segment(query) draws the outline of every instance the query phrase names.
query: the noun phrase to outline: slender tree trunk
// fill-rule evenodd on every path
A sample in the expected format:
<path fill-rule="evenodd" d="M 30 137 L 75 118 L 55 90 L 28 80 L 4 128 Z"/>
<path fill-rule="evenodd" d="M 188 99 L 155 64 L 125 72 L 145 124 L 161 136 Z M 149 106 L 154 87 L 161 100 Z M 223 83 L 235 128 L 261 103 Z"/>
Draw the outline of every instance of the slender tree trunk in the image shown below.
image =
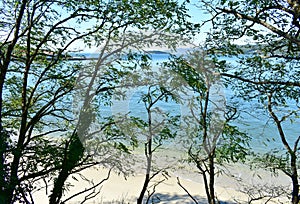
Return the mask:
<path fill-rule="evenodd" d="M 209 187 L 210 199 L 209 203 L 211 204 L 215 204 L 216 203 L 215 200 L 215 192 L 214 188 L 215 182 L 215 173 L 214 168 L 215 170 L 214 163 L 214 150 L 209 157 Z"/>
<path fill-rule="evenodd" d="M 294 152 L 291 156 L 291 160 L 292 176 L 291 175 L 292 183 L 292 203 L 294 204 L 298 204 L 300 203 L 299 186 L 298 175 L 296 162 L 297 160 L 297 158 Z"/>
<path fill-rule="evenodd" d="M 29 71 L 31 66 L 31 59 L 30 61 L 31 55 L 30 53 L 31 49 L 31 29 L 30 27 L 27 35 L 26 54 L 26 59 L 25 70 L 23 75 L 22 94 L 22 108 L 21 121 L 18 140 L 16 149 L 13 152 L 14 157 L 13 160 L 11 167 L 11 172 L 9 184 L 7 192 L 8 192 L 8 199 L 12 201 L 13 197 L 14 191 L 19 182 L 18 174 L 20 163 L 21 158 L 23 154 L 24 148 L 24 144 L 26 136 L 27 128 L 28 112 L 28 108 L 29 104 L 27 102 L 27 91 Z M 30 24 L 29 21 L 28 24 Z"/>
<path fill-rule="evenodd" d="M 203 179 L 205 187 L 206 197 L 207 195 L 207 200 L 209 204 L 216 204 L 215 195 L 215 191 L 214 187 L 215 183 L 215 173 L 214 168 L 215 170 L 214 163 L 214 152 L 211 152 L 213 153 L 209 155 L 208 162 L 209 162 L 207 168 L 206 166 L 204 171 L 204 169 L 198 165 L 197 165 L 199 169 L 202 173 L 203 175 Z M 205 173 L 208 172 L 208 174 Z"/>
<path fill-rule="evenodd" d="M 147 142 L 145 145 L 145 155 L 147 159 L 147 167 L 146 174 L 142 190 L 141 191 L 138 199 L 137 200 L 137 204 L 142 204 L 145 193 L 148 187 L 148 185 L 150 181 L 150 177 L 152 162 L 152 138 L 153 134 L 152 129 L 152 121 L 151 108 L 153 104 L 151 102 L 147 108 L 146 106 L 148 118 L 148 134 Z"/>
<path fill-rule="evenodd" d="M 299 185 L 297 169 L 297 157 L 295 153 L 297 150 L 298 139 L 297 142 L 296 141 L 295 146 L 294 151 L 289 144 L 286 139 L 286 137 L 281 124 L 282 120 L 281 121 L 273 111 L 272 106 L 272 94 L 269 95 L 268 96 L 268 110 L 270 114 L 274 120 L 276 124 L 280 137 L 281 140 L 285 148 L 291 157 L 290 163 L 291 171 L 291 176 L 293 188 L 292 191 L 292 203 L 295 204 L 299 204 L 300 199 L 299 190 Z"/>
<path fill-rule="evenodd" d="M 5 134 L 5 131 L 2 124 L 2 116 L 3 98 L 2 100 L 4 82 L 6 73 L 7 72 L 3 70 L 5 69 L 2 65 L 1 67 L 0 86 L 0 203 L 6 203 L 5 200 L 6 195 L 5 191 L 6 187 L 5 176 L 6 171 L 5 168 L 5 158 L 6 144 L 7 134 Z"/>
<path fill-rule="evenodd" d="M 5 200 L 6 195 L 5 192 L 6 185 L 5 178 L 5 157 L 4 153 L 6 149 L 6 136 L 3 129 L 1 121 L 0 122 L 0 203 L 6 203 Z"/>
<path fill-rule="evenodd" d="M 200 165 L 204 163 L 198 163 L 197 162 L 197 167 L 200 171 L 202 175 L 203 181 L 204 183 L 207 200 L 207 201 L 209 204 L 213 204 L 215 203 L 214 192 L 214 160 L 211 160 L 211 158 L 208 158 L 209 164 L 208 162 L 208 166 L 207 166 L 204 164 L 204 168 Z M 210 154 L 209 157 L 211 156 Z"/>
<path fill-rule="evenodd" d="M 149 183 L 150 179 L 150 174 L 146 174 L 144 182 L 143 187 L 139 196 L 137 200 L 137 204 L 141 204 L 143 203 L 143 199 Z"/>
<path fill-rule="evenodd" d="M 210 204 L 215 204 L 215 200 L 214 183 L 215 173 L 214 168 L 214 163 L 215 149 L 213 148 L 209 145 L 209 141 L 210 139 L 208 135 L 208 131 L 207 116 L 209 102 L 210 92 L 210 85 L 207 81 L 207 86 L 208 88 L 206 92 L 205 99 L 204 108 L 202 113 L 203 121 L 203 130 L 204 128 L 203 137 L 203 145 L 208 157 L 208 167 L 206 167 L 207 172 L 208 170 L 208 175 L 209 181 L 205 181 L 208 182 L 208 186 L 206 186 L 207 190 L 207 194 L 208 202 Z"/>
<path fill-rule="evenodd" d="M 19 11 L 16 13 L 17 17 L 15 24 L 14 35 L 13 39 L 9 45 L 5 54 L 5 58 L 3 60 L 1 65 L 0 84 L 0 169 L 0 200 L 1 204 L 8 204 L 12 203 L 13 195 L 15 189 L 15 185 L 11 185 L 11 181 L 14 183 L 12 184 L 16 183 L 15 179 L 17 179 L 11 177 L 9 182 L 7 183 L 6 179 L 5 156 L 6 148 L 6 144 L 8 136 L 5 132 L 2 122 L 3 122 L 3 117 L 2 113 L 3 107 L 3 90 L 6 76 L 9 65 L 11 60 L 11 56 L 15 46 L 19 38 L 19 31 L 21 26 L 21 22 L 23 18 L 25 9 L 27 4 L 28 0 L 22 0 Z M 19 163 L 17 161 L 18 159 L 17 158 L 15 163 Z"/>
<path fill-rule="evenodd" d="M 4 63 L 6 64 L 1 64 L 0 83 L 0 203 L 6 204 L 7 203 L 8 203 L 7 199 L 7 195 L 6 191 L 7 187 L 6 176 L 5 157 L 6 148 L 7 140 L 8 136 L 3 127 L 3 114 L 2 116 L 3 108 L 3 92 L 4 84 L 8 67 L 9 63 L 9 62 Z"/>
<path fill-rule="evenodd" d="M 137 204 L 142 204 L 144 196 L 146 192 L 148 185 L 150 181 L 150 177 L 152 162 L 152 140 L 151 137 L 146 145 L 146 149 L 145 151 L 147 159 L 147 166 L 146 175 L 145 177 L 143 186 L 138 199 L 137 200 Z"/>
<path fill-rule="evenodd" d="M 20 163 L 20 159 L 21 159 L 24 148 L 24 143 L 26 136 L 26 128 L 27 124 L 28 110 L 26 98 L 27 81 L 28 73 L 28 69 L 27 67 L 24 76 L 23 88 L 22 97 L 22 112 L 20 128 L 20 132 L 18 138 L 18 142 L 15 150 L 13 150 L 13 160 L 11 165 L 10 178 L 8 187 L 6 192 L 7 192 L 8 201 L 12 203 L 13 196 L 15 189 L 19 182 L 18 179 L 18 174 Z"/>
<path fill-rule="evenodd" d="M 208 203 L 210 203 L 211 199 L 210 191 L 209 188 L 209 184 L 206 174 L 206 172 L 204 171 L 202 176 L 203 178 L 204 183 L 205 187 L 206 196 L 207 196 Z"/>

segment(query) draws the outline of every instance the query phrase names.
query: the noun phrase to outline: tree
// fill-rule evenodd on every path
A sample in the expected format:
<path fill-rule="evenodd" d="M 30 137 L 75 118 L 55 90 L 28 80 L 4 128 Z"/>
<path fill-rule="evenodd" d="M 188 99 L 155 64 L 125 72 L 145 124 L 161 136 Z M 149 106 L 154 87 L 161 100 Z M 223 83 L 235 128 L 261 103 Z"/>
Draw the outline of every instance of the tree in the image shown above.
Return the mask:
<path fill-rule="evenodd" d="M 170 144 L 176 136 L 179 124 L 179 113 L 172 113 L 172 111 L 163 107 L 165 105 L 171 102 L 177 103 L 178 96 L 175 91 L 177 82 L 173 83 L 171 73 L 160 64 L 153 65 L 151 58 L 151 55 L 140 55 L 142 63 L 137 72 L 127 75 L 128 79 L 124 79 L 119 93 L 124 91 L 122 99 L 115 104 L 119 107 L 114 113 L 115 116 L 127 114 L 127 119 L 118 123 L 118 124 L 128 137 L 133 138 L 136 143 L 136 147 L 141 146 L 141 150 L 144 158 L 136 160 L 141 164 L 142 171 L 145 171 L 145 176 L 137 199 L 137 203 L 150 203 L 154 195 L 155 195 L 156 187 L 166 179 L 168 178 L 168 170 L 171 166 L 168 164 L 161 164 L 162 158 L 164 156 L 162 152 L 158 155 L 155 154 L 163 149 L 165 143 Z M 152 181 L 159 175 L 163 175 L 165 178 L 158 181 Z M 129 107 L 125 108 L 119 108 L 129 106 L 129 104 L 133 104 L 134 109 Z M 131 86 L 127 88 L 127 86 L 130 81 Z M 132 102 L 133 98 L 138 98 Z M 135 153 L 139 155 L 141 153 Z"/>
<path fill-rule="evenodd" d="M 213 60 L 209 60 L 204 51 L 200 49 L 195 49 L 189 53 L 185 58 L 175 58 L 173 62 L 169 64 L 175 73 L 182 77 L 186 91 L 189 94 L 187 103 L 190 110 L 190 114 L 186 115 L 184 120 L 186 124 L 184 128 L 186 141 L 185 142 L 186 150 L 188 154 L 188 161 L 196 166 L 202 176 L 208 203 L 212 204 L 217 202 L 215 191 L 215 177 L 221 170 L 220 166 L 227 162 L 245 161 L 248 152 L 247 145 L 249 139 L 246 134 L 239 131 L 237 127 L 230 123 L 237 118 L 237 110 L 226 103 L 226 99 L 223 92 L 223 86 L 220 80 L 217 68 L 214 65 Z"/>
<path fill-rule="evenodd" d="M 111 2 L 95 1 L 67 1 L 38 1 L 24 0 L 20 1 L 4 1 L 0 2 L 1 12 L 1 24 L 0 65 L 1 69 L 0 78 L 0 172 L 0 203 L 13 203 L 17 201 L 28 203 L 33 202 L 32 193 L 43 180 L 46 187 L 53 183 L 49 203 L 61 203 L 62 195 L 67 187 L 66 183 L 69 176 L 84 169 L 104 162 L 95 161 L 91 154 L 84 151 L 83 136 L 90 127 L 78 128 L 83 127 L 82 118 L 75 118 L 71 106 L 77 77 L 81 68 L 87 65 L 80 62 L 69 61 L 70 57 L 69 52 L 75 49 L 74 45 L 93 46 L 107 45 L 128 30 L 148 30 L 183 32 L 190 24 L 185 24 L 186 8 L 173 1 L 115 1 Z M 103 83 L 97 86 L 97 92 L 86 91 L 86 102 L 92 101 L 95 94 L 102 95 L 111 94 L 112 86 L 106 82 L 117 77 L 119 73 L 115 69 L 104 76 Z M 119 138 L 120 132 L 108 125 L 115 122 L 106 121 L 101 130 Z M 102 58 L 106 51 L 112 48 L 106 47 L 100 55 Z M 80 109 L 80 117 L 84 116 L 86 112 Z M 95 87 L 94 81 L 90 80 L 90 87 Z M 89 111 L 92 106 L 83 106 Z M 102 144 L 107 140 L 103 139 Z"/>
<path fill-rule="evenodd" d="M 174 116 L 169 116 L 170 113 L 162 113 L 159 107 L 155 107 L 158 101 L 166 101 L 174 99 L 171 92 L 164 87 L 157 86 L 153 85 L 149 85 L 147 92 L 143 95 L 141 100 L 143 101 L 147 114 L 147 120 L 145 121 L 137 120 L 143 128 L 147 129 L 145 133 L 146 138 L 144 145 L 144 149 L 146 160 L 146 172 L 144 182 L 139 196 L 137 200 L 137 204 L 142 204 L 147 190 L 149 188 L 149 184 L 151 180 L 160 173 L 163 173 L 167 169 L 161 169 L 155 170 L 153 163 L 154 158 L 153 157 L 155 152 L 163 145 L 163 141 L 165 141 L 176 136 L 176 128 L 178 120 L 178 117 Z M 147 204 L 154 193 L 154 191 L 148 195 Z"/>
<path fill-rule="evenodd" d="M 295 135 L 287 135 L 284 127 L 291 126 L 297 119 L 299 111 L 298 101 L 299 91 L 299 35 L 300 31 L 299 16 L 299 5 L 298 1 L 281 0 L 271 1 L 229 1 L 226 0 L 218 2 L 200 1 L 206 5 L 206 9 L 211 13 L 212 18 L 207 21 L 212 22 L 212 31 L 208 36 L 209 48 L 215 55 L 236 56 L 236 65 L 226 66 L 224 61 L 221 63 L 224 69 L 220 75 L 228 79 L 228 83 L 233 87 L 239 96 L 246 100 L 257 100 L 268 113 L 278 131 L 278 135 L 284 149 L 275 154 L 270 152 L 264 157 L 268 162 L 264 161 L 265 164 L 269 164 L 273 169 L 280 170 L 290 177 L 292 182 L 292 203 L 299 203 L 299 176 L 298 178 L 299 162 L 298 158 L 299 152 L 299 137 Z M 288 118 L 292 123 L 287 123 Z M 237 44 L 242 42 L 242 46 Z"/>

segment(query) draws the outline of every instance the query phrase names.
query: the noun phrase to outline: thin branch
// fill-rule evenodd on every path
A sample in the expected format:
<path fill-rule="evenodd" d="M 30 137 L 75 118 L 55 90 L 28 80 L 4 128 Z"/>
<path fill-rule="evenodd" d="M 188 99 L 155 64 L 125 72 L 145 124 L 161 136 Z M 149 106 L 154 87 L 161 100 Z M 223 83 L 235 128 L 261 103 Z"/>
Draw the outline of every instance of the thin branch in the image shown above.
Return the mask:
<path fill-rule="evenodd" d="M 163 179 L 159 181 L 153 185 L 153 189 L 151 193 L 149 194 L 150 191 L 148 191 L 148 197 L 146 203 L 149 203 L 150 199 L 154 194 L 156 192 L 156 188 L 157 186 L 165 181 L 165 179 Z"/>
<path fill-rule="evenodd" d="M 300 41 L 296 38 L 295 38 L 289 34 L 271 25 L 265 21 L 262 20 L 255 17 L 249 16 L 245 14 L 243 14 L 235 10 L 224 8 L 216 8 L 219 10 L 223 12 L 228 14 L 232 14 L 238 18 L 241 19 L 250 20 L 248 21 L 254 22 L 263 26 L 268 29 L 274 33 L 278 34 L 278 35 L 283 37 L 298 45 L 300 48 Z"/>
<path fill-rule="evenodd" d="M 268 94 L 268 110 L 270 114 L 274 120 L 277 126 L 278 131 L 282 142 L 285 147 L 290 154 L 291 154 L 292 156 L 293 152 L 291 148 L 286 139 L 285 134 L 282 128 L 281 122 L 277 116 L 273 111 L 272 104 L 272 94 Z"/>
<path fill-rule="evenodd" d="M 225 73 L 220 73 L 221 76 L 237 79 L 241 81 L 251 83 L 257 85 L 267 85 L 265 84 L 274 85 L 282 85 L 291 86 L 300 87 L 300 82 L 283 81 L 255 81 L 241 77 L 236 75 Z"/>
<path fill-rule="evenodd" d="M 111 168 L 108 173 L 107 177 L 103 179 L 98 183 L 97 184 L 92 186 L 92 187 L 85 189 L 84 190 L 77 193 L 71 196 L 63 201 L 61 202 L 64 203 L 76 197 L 89 191 L 93 190 L 97 187 L 101 185 L 101 184 L 109 179 L 111 174 L 112 168 Z"/>
<path fill-rule="evenodd" d="M 298 146 L 300 140 L 300 136 L 299 135 L 296 141 L 295 140 L 294 148 L 294 152 L 297 152 Z"/>
<path fill-rule="evenodd" d="M 179 177 L 177 177 L 177 183 L 188 195 L 196 204 L 198 204 L 197 200 L 192 196 L 189 192 L 180 182 Z"/>

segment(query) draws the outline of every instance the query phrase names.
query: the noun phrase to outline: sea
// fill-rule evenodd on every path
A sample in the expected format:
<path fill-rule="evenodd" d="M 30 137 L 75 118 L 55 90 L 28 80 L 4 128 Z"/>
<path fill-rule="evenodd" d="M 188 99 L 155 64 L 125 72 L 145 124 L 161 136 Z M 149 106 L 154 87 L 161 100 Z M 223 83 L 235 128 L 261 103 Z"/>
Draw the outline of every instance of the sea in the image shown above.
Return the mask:
<path fill-rule="evenodd" d="M 218 94 L 220 94 L 223 99 L 222 103 L 225 102 L 230 105 L 231 101 L 236 103 L 231 105 L 235 105 L 240 116 L 231 124 L 238 127 L 240 131 L 244 132 L 250 137 L 249 146 L 254 152 L 263 153 L 278 151 L 282 151 L 284 147 L 281 141 L 276 125 L 266 110 L 266 108 L 256 100 L 248 101 L 244 101 L 236 96 L 231 89 L 231 87 L 218 86 Z M 130 114 L 132 116 L 139 117 L 146 121 L 147 113 L 145 105 L 141 99 L 141 96 L 147 92 L 147 86 L 140 86 L 132 89 L 127 93 L 125 95 L 125 99 L 121 100 L 114 100 L 112 106 L 103 106 L 101 112 L 106 115 Z M 170 99 L 168 102 L 161 101 L 156 104 L 156 108 L 161 110 L 163 113 L 167 113 L 175 115 L 183 115 L 190 111 L 187 103 L 178 103 Z M 282 123 L 284 132 L 288 142 L 292 147 L 299 136 L 300 118 L 295 118 L 292 120 L 287 120 Z M 151 53 L 152 66 L 157 68 L 160 64 L 169 60 L 171 54 L 165 53 Z M 80 53 L 87 58 L 97 59 L 98 55 L 97 53 Z M 295 108 L 295 104 L 292 103 L 287 105 L 282 111 L 287 113 L 290 108 Z M 222 57 L 222 60 L 225 60 L 231 63 L 235 63 L 235 59 L 231 57 Z"/>

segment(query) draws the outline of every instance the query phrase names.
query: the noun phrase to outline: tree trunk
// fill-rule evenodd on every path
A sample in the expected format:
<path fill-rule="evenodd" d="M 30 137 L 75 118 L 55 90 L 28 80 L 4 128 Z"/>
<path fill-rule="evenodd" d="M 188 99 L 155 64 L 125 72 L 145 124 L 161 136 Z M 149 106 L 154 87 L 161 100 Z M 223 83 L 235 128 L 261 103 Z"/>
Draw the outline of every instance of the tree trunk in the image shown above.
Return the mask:
<path fill-rule="evenodd" d="M 69 175 L 69 173 L 66 169 L 62 169 L 58 177 L 57 178 L 54 183 L 54 187 L 52 191 L 52 194 L 50 195 L 49 204 L 59 204 L 60 201 L 62 196 L 63 191 L 63 187 L 65 182 L 67 179 Z"/>
<path fill-rule="evenodd" d="M 150 136 L 150 138 L 146 144 L 145 155 L 146 153 L 147 161 L 147 167 L 146 174 L 144 182 L 143 187 L 140 194 L 138 199 L 137 200 L 137 204 L 142 204 L 145 193 L 147 189 L 148 185 L 150 181 L 150 176 L 152 161 L 152 139 Z"/>
<path fill-rule="evenodd" d="M 4 153 L 6 149 L 6 137 L 7 137 L 4 131 L 0 120 L 0 203 L 6 203 L 5 198 L 6 200 L 6 195 L 5 190 L 6 186 L 5 177 L 5 158 Z"/>
<path fill-rule="evenodd" d="M 211 204 L 215 204 L 216 203 L 215 200 L 214 182 L 215 178 L 214 163 L 214 150 L 209 157 L 209 187 L 210 199 L 209 203 Z"/>
<path fill-rule="evenodd" d="M 300 200 L 299 189 L 299 185 L 297 169 L 297 163 L 296 165 L 297 158 L 295 154 L 295 152 L 293 152 L 293 154 L 291 156 L 291 161 L 292 177 L 291 175 L 292 183 L 292 203 L 295 204 L 299 204 Z"/>
<path fill-rule="evenodd" d="M 64 159 L 61 170 L 58 176 L 54 182 L 54 186 L 52 192 L 52 193 L 49 197 L 49 204 L 59 204 L 64 190 L 63 188 L 66 181 L 71 172 L 76 166 L 81 159 L 84 153 L 84 148 L 76 132 L 71 136 L 69 143 L 66 144 L 65 150 L 65 154 Z"/>
<path fill-rule="evenodd" d="M 150 177 L 152 162 L 152 153 L 153 155 L 152 148 L 152 138 L 153 134 L 152 129 L 152 121 L 151 108 L 154 103 L 151 103 L 147 108 L 146 106 L 148 118 L 148 134 L 147 143 L 145 143 L 145 155 L 147 159 L 147 167 L 146 174 L 144 182 L 143 187 L 140 194 L 138 199 L 137 200 L 137 204 L 142 204 L 145 193 L 147 189 L 148 185 L 150 181 Z"/>
<path fill-rule="evenodd" d="M 203 175 L 202 175 L 205 187 L 206 196 L 207 196 L 208 203 L 210 203 L 211 199 L 210 190 L 209 189 L 209 185 L 206 174 L 207 173 L 203 172 Z"/>
<path fill-rule="evenodd" d="M 268 110 L 270 114 L 274 120 L 277 126 L 277 127 L 282 143 L 287 151 L 291 157 L 290 164 L 291 171 L 291 175 L 288 175 L 291 177 L 292 181 L 292 203 L 295 204 L 299 204 L 300 199 L 299 190 L 299 185 L 297 169 L 297 158 L 296 153 L 297 149 L 297 145 L 299 141 L 299 137 L 295 144 L 294 150 L 292 149 L 286 139 L 286 137 L 281 124 L 282 120 L 279 119 L 272 109 L 272 94 L 271 94 L 269 95 L 268 96 Z"/>
<path fill-rule="evenodd" d="M 143 187 L 138 199 L 137 200 L 137 204 L 141 204 L 143 203 L 143 199 L 149 183 L 150 179 L 150 174 L 146 174 Z"/>

